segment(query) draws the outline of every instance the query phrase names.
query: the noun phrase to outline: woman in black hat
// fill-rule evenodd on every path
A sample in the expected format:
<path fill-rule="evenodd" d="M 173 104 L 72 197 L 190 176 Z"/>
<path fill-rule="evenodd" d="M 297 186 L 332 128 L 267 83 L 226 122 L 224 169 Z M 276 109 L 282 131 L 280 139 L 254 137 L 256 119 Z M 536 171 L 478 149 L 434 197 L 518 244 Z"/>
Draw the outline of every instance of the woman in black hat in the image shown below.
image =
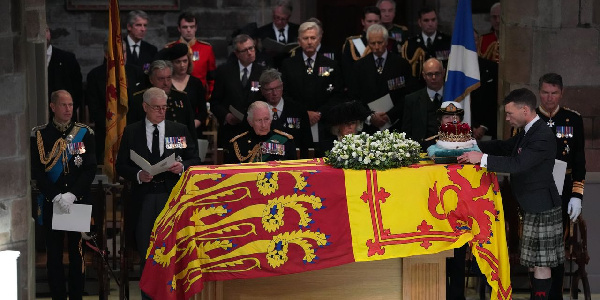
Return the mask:
<path fill-rule="evenodd" d="M 325 134 L 323 134 L 324 138 L 320 142 L 320 149 L 322 153 L 316 153 L 320 156 L 323 156 L 325 151 L 332 149 L 335 140 L 341 140 L 345 135 L 352 134 L 356 134 L 362 131 L 364 120 L 369 116 L 370 112 L 360 103 L 356 101 L 347 101 L 333 106 L 327 113 L 323 115 L 323 122 L 325 125 Z"/>
<path fill-rule="evenodd" d="M 192 71 L 193 65 L 191 62 L 191 56 L 188 50 L 188 45 L 181 43 L 177 43 L 168 48 L 165 48 L 159 51 L 156 59 L 168 60 L 172 62 L 173 65 L 172 80 L 173 87 L 178 90 L 186 93 L 189 101 L 195 111 L 194 112 L 195 126 L 198 130 L 198 137 L 200 137 L 202 129 L 208 114 L 206 104 L 206 89 L 200 79 L 190 75 Z"/>

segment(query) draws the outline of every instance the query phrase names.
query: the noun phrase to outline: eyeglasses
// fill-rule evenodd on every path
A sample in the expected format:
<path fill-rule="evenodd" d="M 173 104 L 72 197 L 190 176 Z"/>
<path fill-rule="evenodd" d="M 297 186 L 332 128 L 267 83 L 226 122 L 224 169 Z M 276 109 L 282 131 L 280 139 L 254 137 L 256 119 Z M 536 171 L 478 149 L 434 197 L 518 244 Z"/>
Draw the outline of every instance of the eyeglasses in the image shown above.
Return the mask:
<path fill-rule="evenodd" d="M 239 53 L 243 53 L 254 52 L 256 50 L 255 46 L 253 46 L 240 50 L 235 50 Z"/>
<path fill-rule="evenodd" d="M 158 112 L 161 111 L 166 111 L 168 107 L 166 106 L 168 105 L 159 106 L 161 105 L 153 105 L 145 104 L 149 107 L 154 111 Z"/>
<path fill-rule="evenodd" d="M 272 88 L 262 88 L 262 89 L 265 93 L 278 92 L 282 91 L 283 87 L 283 85 L 279 85 L 279 86 Z"/>
<path fill-rule="evenodd" d="M 291 16 L 285 17 L 276 16 L 274 14 L 273 19 L 275 21 L 287 21 L 291 18 L 289 17 Z"/>
<path fill-rule="evenodd" d="M 427 72 L 429 73 L 425 73 L 425 76 L 429 78 L 431 78 L 435 76 L 435 77 L 439 77 L 443 74 L 440 72 Z"/>

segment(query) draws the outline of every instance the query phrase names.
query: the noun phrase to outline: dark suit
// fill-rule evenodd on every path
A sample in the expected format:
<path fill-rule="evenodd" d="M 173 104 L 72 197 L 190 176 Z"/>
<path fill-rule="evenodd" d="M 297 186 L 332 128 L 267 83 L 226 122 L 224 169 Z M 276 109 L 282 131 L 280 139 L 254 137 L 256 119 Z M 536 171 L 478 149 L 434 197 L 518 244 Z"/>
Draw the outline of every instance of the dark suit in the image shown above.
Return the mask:
<path fill-rule="evenodd" d="M 422 150 L 426 150 L 428 146 L 432 145 L 435 141 L 433 140 L 429 142 L 423 141 L 427 138 L 436 135 L 438 131 L 440 123 L 437 117 L 436 112 L 440 105 L 431 100 L 427 92 L 427 88 L 424 88 L 406 96 L 404 103 L 404 109 L 402 121 L 402 131 L 406 133 L 407 137 L 413 139 L 421 144 Z"/>
<path fill-rule="evenodd" d="M 215 74 L 215 86 L 211 98 L 211 110 L 216 117 L 221 126 L 219 129 L 219 147 L 226 147 L 230 139 L 240 133 L 248 129 L 248 125 L 243 119 L 241 123 L 234 125 L 225 124 L 225 117 L 230 112 L 229 107 L 232 106 L 241 113 L 245 114 L 249 105 L 260 97 L 260 93 L 258 89 L 252 89 L 252 82 L 257 83 L 264 69 L 261 65 L 253 63 L 248 78 L 247 86 L 243 86 L 240 79 L 240 70 L 238 60 L 234 62 L 229 62 L 218 67 Z"/>
<path fill-rule="evenodd" d="M 294 57 L 289 58 L 284 61 L 281 69 L 284 86 L 284 95 L 293 98 L 293 100 L 305 106 L 307 110 L 314 111 L 325 112 L 341 98 L 342 86 L 343 85 L 342 78 L 337 62 L 326 57 L 321 54 L 317 54 L 313 66 L 312 74 L 308 74 L 305 62 L 301 53 L 297 53 Z M 330 71 L 321 73 L 319 72 L 320 68 L 329 68 Z"/>
<path fill-rule="evenodd" d="M 277 120 L 273 120 L 271 124 L 271 129 L 278 129 L 293 136 L 295 145 L 300 149 L 300 158 L 308 158 L 308 148 L 313 148 L 313 143 L 312 134 L 310 128 L 310 124 L 306 108 L 302 105 L 289 99 L 284 99 L 283 109 Z"/>
<path fill-rule="evenodd" d="M 488 170 L 496 172 L 505 172 L 511 174 L 511 185 L 515 197 L 524 211 L 531 213 L 544 212 L 561 205 L 561 199 L 558 193 L 552 174 L 556 152 L 556 138 L 543 120 L 538 119 L 525 135 L 524 130 L 515 136 L 507 140 L 479 141 L 478 145 L 483 152 L 488 154 L 487 163 Z"/>
<path fill-rule="evenodd" d="M 395 107 L 386 112 L 392 123 L 397 122 L 391 129 L 398 128 L 401 126 L 404 106 L 404 98 L 408 93 L 412 92 L 414 80 L 410 73 L 410 66 L 404 59 L 397 54 L 388 52 L 381 75 L 378 73 L 373 52 L 355 62 L 352 82 L 349 86 L 349 95 L 351 99 L 360 101 L 368 108 L 367 104 L 389 93 Z M 378 130 L 372 126 L 368 126 L 371 128 L 364 128 L 368 131 Z M 392 81 L 401 83 L 403 84 L 392 84 Z"/>
<path fill-rule="evenodd" d="M 106 74 L 107 66 L 105 60 L 103 64 L 91 70 L 88 74 L 85 94 L 86 96 L 86 102 L 89 108 L 90 117 L 94 124 L 96 143 L 96 154 L 98 162 L 103 162 L 104 158 L 104 151 L 106 131 Z M 125 68 L 127 79 L 127 91 L 128 99 L 133 99 L 133 93 L 137 91 L 138 86 L 145 76 L 141 70 L 135 66 L 126 63 Z"/>
<path fill-rule="evenodd" d="M 133 53 L 131 52 L 131 48 L 128 42 L 127 36 L 123 40 L 126 46 L 126 50 L 127 62 L 131 64 L 135 65 L 142 69 L 144 69 L 146 65 L 151 63 L 154 59 L 158 51 L 157 47 L 147 42 L 142 40 L 140 43 L 140 48 L 135 50 L 138 51 L 138 58 L 134 57 Z"/>
<path fill-rule="evenodd" d="M 128 209 L 131 215 L 126 216 L 133 226 L 130 227 L 136 227 L 136 237 L 138 249 L 143 257 L 148 246 L 153 223 L 157 216 L 152 214 L 144 215 L 140 213 L 146 196 L 153 195 L 164 195 L 162 200 L 166 203 L 169 194 L 179 179 L 179 175 L 168 171 L 155 175 L 151 182 L 147 183 L 139 183 L 137 179 L 137 175 L 141 168 L 130 159 L 130 150 L 134 150 L 138 154 L 154 165 L 157 161 L 152 160 L 150 151 L 147 145 L 145 122 L 145 118 L 128 126 L 124 129 L 116 164 L 117 173 L 132 183 L 132 200 Z M 183 148 L 168 149 L 165 144 L 163 155 L 160 158 L 161 160 L 173 154 L 180 158 L 185 170 L 191 166 L 196 165 L 201 163 L 198 155 L 197 143 L 185 125 L 165 120 L 165 138 L 172 137 L 185 137 L 187 146 Z"/>
<path fill-rule="evenodd" d="M 185 92 L 179 91 L 171 87 L 170 93 L 167 96 L 167 110 L 165 114 L 166 120 L 172 121 L 187 126 L 194 141 L 197 138 L 194 117 L 194 109 L 189 101 Z M 127 124 L 129 125 L 145 118 L 145 113 L 142 106 L 143 100 L 144 89 L 135 93 L 133 97 L 129 102 L 129 107 L 127 115 Z"/>
<path fill-rule="evenodd" d="M 73 109 L 73 120 L 77 120 L 77 110 L 80 106 L 83 99 L 83 95 L 82 76 L 80 66 L 74 54 L 70 52 L 62 50 L 52 45 L 52 55 L 47 69 L 48 75 L 48 100 L 50 103 L 50 96 L 52 92 L 63 89 L 69 92 L 72 97 L 74 106 Z"/>

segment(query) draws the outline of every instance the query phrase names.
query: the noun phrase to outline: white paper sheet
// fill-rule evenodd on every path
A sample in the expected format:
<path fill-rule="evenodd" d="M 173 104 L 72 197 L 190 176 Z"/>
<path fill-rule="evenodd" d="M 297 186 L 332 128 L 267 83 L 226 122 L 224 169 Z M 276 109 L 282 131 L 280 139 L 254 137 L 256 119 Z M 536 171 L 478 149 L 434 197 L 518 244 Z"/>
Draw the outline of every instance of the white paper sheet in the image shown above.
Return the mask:
<path fill-rule="evenodd" d="M 90 232 L 90 223 L 91 219 L 92 205 L 76 204 L 72 204 L 70 207 L 70 214 L 61 214 L 58 202 L 54 202 L 53 211 L 52 225 L 52 229 L 57 230 L 71 231 L 80 232 Z"/>
<path fill-rule="evenodd" d="M 231 105 L 229 106 L 229 110 L 237 119 L 242 120 L 244 119 L 244 114 Z"/>
<path fill-rule="evenodd" d="M 561 160 L 555 159 L 555 162 L 553 170 L 553 174 L 554 180 L 558 190 L 559 195 L 563 195 L 562 194 L 564 183 L 565 174 L 567 166 L 567 163 Z"/>
<path fill-rule="evenodd" d="M 379 112 L 386 112 L 393 108 L 394 106 L 393 102 L 389 94 L 389 93 L 382 97 L 369 103 L 368 102 L 368 106 L 372 111 Z M 378 129 L 383 130 L 387 129 L 392 126 L 392 123 L 388 122 Z"/>
<path fill-rule="evenodd" d="M 149 173 L 154 176 L 155 175 L 167 171 L 175 162 L 175 155 L 174 153 L 154 165 L 150 165 L 148 161 L 142 157 L 133 150 L 130 150 L 130 159 L 134 162 L 145 171 Z"/>
<path fill-rule="evenodd" d="M 318 124 L 320 123 L 315 123 L 315 124 L 311 126 L 311 131 L 314 144 L 315 143 L 319 142 L 319 131 Z"/>

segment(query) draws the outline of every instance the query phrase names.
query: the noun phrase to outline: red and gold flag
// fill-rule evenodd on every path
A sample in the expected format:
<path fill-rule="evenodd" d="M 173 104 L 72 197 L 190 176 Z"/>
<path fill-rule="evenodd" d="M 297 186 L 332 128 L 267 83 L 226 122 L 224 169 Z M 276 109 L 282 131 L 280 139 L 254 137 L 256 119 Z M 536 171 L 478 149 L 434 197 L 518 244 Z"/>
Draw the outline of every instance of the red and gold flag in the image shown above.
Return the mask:
<path fill-rule="evenodd" d="M 312 160 L 214 166 L 189 167 L 172 192 L 168 202 L 155 223 L 146 255 L 146 262 L 140 283 L 140 288 L 154 299 L 188 299 L 203 289 L 203 282 L 208 281 L 264 277 L 323 269 L 356 261 L 369 261 L 436 253 L 459 247 L 468 242 L 497 299 L 511 299 L 511 290 L 502 205 L 496 175 L 471 165 L 443 165 L 419 164 L 409 167 L 383 171 L 334 169 L 318 159 Z"/>
<path fill-rule="evenodd" d="M 115 182 L 115 166 L 118 149 L 123 132 L 126 125 L 126 116 L 128 108 L 127 86 L 126 79 L 121 32 L 118 0 L 110 0 L 109 7 L 109 25 L 108 42 L 107 63 L 106 106 L 106 131 L 105 146 L 104 171 L 111 181 Z"/>

